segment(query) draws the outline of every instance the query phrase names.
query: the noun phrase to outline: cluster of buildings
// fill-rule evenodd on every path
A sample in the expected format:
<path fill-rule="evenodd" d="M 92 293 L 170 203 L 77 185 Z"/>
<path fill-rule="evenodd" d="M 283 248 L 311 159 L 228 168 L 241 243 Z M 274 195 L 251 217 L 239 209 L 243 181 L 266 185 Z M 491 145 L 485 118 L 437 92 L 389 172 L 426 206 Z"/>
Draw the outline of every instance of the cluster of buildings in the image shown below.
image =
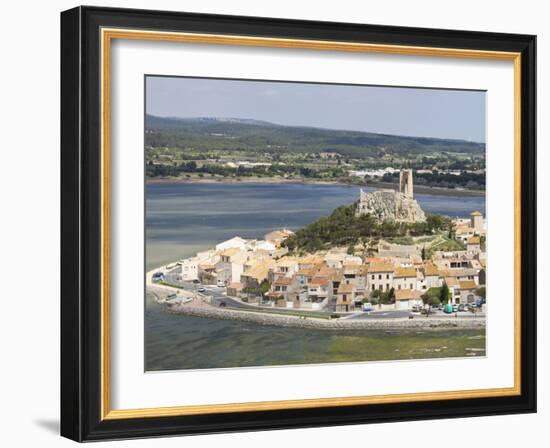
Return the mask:
<path fill-rule="evenodd" d="M 421 258 L 422 247 L 415 245 L 396 245 L 380 241 L 378 248 L 378 256 L 365 258 L 348 254 L 346 248 L 338 248 L 301 256 L 291 256 L 281 243 L 293 233 L 287 229 L 277 230 L 266 234 L 263 240 L 248 240 L 237 236 L 217 245 L 213 249 L 199 253 L 194 257 L 179 261 L 182 280 L 197 280 L 206 285 L 215 285 L 226 288 L 228 296 L 239 297 L 251 302 L 265 302 L 276 307 L 343 312 L 350 312 L 361 309 L 362 304 L 383 293 L 393 290 L 392 308 L 406 310 L 422 304 L 422 297 L 430 288 L 441 287 L 445 282 L 450 292 L 450 302 L 454 304 L 471 303 L 478 299 L 476 291 L 486 283 L 486 258 L 480 242 L 484 227 L 483 217 L 475 211 L 469 220 L 456 220 L 457 228 L 473 231 L 465 250 L 449 252 L 435 252 L 429 261 Z"/>
<path fill-rule="evenodd" d="M 193 257 L 178 261 L 183 281 L 199 280 L 202 284 L 225 287 L 228 296 L 239 297 L 249 302 L 265 302 L 276 307 L 343 312 L 353 312 L 367 302 L 384 295 L 388 299 L 392 308 L 406 310 L 423 304 L 422 296 L 431 288 L 438 288 L 446 284 L 450 293 L 449 301 L 454 305 L 476 302 L 478 289 L 486 284 L 486 254 L 483 247 L 486 229 L 484 217 L 476 210 L 467 220 L 458 218 L 453 221 L 456 239 L 464 243 L 464 250 L 434 252 L 428 261 L 422 258 L 423 247 L 419 244 L 401 245 L 380 241 L 376 257 L 362 257 L 348 253 L 347 248 L 335 248 L 302 256 L 290 255 L 282 243 L 294 233 L 287 229 L 275 230 L 265 235 L 263 240 L 245 239 L 237 236 L 218 244 L 212 249 L 198 253 Z M 408 222 L 422 222 L 426 217 L 414 198 L 412 170 L 401 170 L 399 191 L 361 192 L 356 212 L 358 216 L 368 213 L 383 219 Z"/>
<path fill-rule="evenodd" d="M 349 170 L 349 175 L 351 176 L 364 178 L 365 176 L 376 177 L 382 177 L 386 174 L 391 174 L 399 172 L 400 170 L 395 168 L 389 167 L 378 169 L 352 170 Z"/>
<path fill-rule="evenodd" d="M 225 162 L 225 166 L 229 168 L 240 168 L 238 167 L 249 168 L 259 167 L 261 166 L 268 167 L 272 165 L 272 163 L 266 162 L 261 162 L 239 161 L 231 161 L 226 163 Z"/>

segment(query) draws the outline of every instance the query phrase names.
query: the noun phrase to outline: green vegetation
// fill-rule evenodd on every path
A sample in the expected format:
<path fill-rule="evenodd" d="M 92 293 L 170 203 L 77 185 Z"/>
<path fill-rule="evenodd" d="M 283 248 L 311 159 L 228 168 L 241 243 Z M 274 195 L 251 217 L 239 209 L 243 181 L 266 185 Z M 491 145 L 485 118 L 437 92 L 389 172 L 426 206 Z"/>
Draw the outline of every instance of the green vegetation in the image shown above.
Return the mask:
<path fill-rule="evenodd" d="M 393 287 L 388 291 L 383 291 L 376 289 L 371 292 L 368 300 L 363 301 L 365 303 L 370 301 L 373 305 L 380 304 L 388 304 L 395 303 L 395 291 Z"/>
<path fill-rule="evenodd" d="M 454 235 L 454 231 L 447 231 L 446 234 L 442 234 L 438 235 L 436 239 L 433 240 L 430 246 L 426 248 L 424 252 L 423 259 L 430 259 L 435 251 L 458 251 L 465 250 L 465 245 L 461 241 L 453 239 L 449 234 Z"/>
<path fill-rule="evenodd" d="M 442 288 L 440 287 L 431 287 L 422 297 L 423 301 L 425 305 L 438 305 L 442 303 L 441 299 L 442 295 Z"/>
<path fill-rule="evenodd" d="M 442 304 L 446 304 L 449 302 L 450 296 L 450 291 L 446 283 L 444 281 L 443 285 L 440 290 L 440 298 L 439 296 L 440 301 Z"/>
<path fill-rule="evenodd" d="M 476 295 L 484 299 L 486 299 L 486 287 L 485 286 L 478 288 L 476 291 Z"/>
<path fill-rule="evenodd" d="M 184 119 L 176 118 L 166 118 L 146 115 L 146 145 L 153 147 L 171 147 L 185 149 L 190 147 L 207 151 L 217 150 L 258 151 L 275 154 L 288 153 L 336 152 L 343 157 L 358 157 L 384 155 L 391 147 L 391 152 L 399 154 L 429 154 L 445 152 L 481 155 L 485 149 L 485 144 L 456 140 L 399 136 L 364 132 L 292 126 L 285 126 L 253 120 L 205 118 Z M 468 165 L 457 159 L 451 169 L 463 169 Z"/>
<path fill-rule="evenodd" d="M 351 171 L 396 167 L 430 171 L 415 173 L 415 184 L 453 188 L 484 189 L 485 181 L 485 144 L 455 140 L 409 137 L 361 132 L 275 125 L 271 123 L 248 120 L 205 118 L 186 119 L 164 118 L 147 115 L 146 120 L 145 142 L 146 178 L 182 178 L 189 179 L 209 177 L 213 179 L 270 178 L 293 179 L 309 179 L 360 184 L 382 181 L 395 184 L 399 178 L 394 174 L 374 178 L 349 175 Z"/>
<path fill-rule="evenodd" d="M 450 225 L 450 219 L 439 215 L 428 215 L 426 222 L 422 223 L 400 223 L 392 221 L 385 221 L 380 223 L 371 215 L 355 216 L 356 203 L 351 205 L 339 207 L 328 217 L 323 217 L 301 229 L 282 243 L 291 251 L 304 252 L 310 253 L 335 246 L 342 246 L 353 247 L 358 244 L 365 246 L 372 246 L 372 240 L 383 238 L 392 238 L 428 235 L 447 230 Z"/>
<path fill-rule="evenodd" d="M 442 287 L 433 287 L 429 289 L 422 295 L 423 304 L 433 306 L 431 305 L 447 304 L 449 300 L 450 296 L 450 292 L 448 287 L 445 282 Z"/>
<path fill-rule="evenodd" d="M 461 171 L 460 175 L 443 172 L 443 173 L 435 171 L 431 173 L 415 173 L 415 185 L 419 185 L 434 186 L 444 188 L 455 188 L 457 187 L 478 190 L 485 190 L 486 177 L 484 172 L 471 172 Z M 397 184 L 399 180 L 399 173 L 387 173 L 382 178 L 383 182 L 393 183 Z"/>
<path fill-rule="evenodd" d="M 263 297 L 269 290 L 271 286 L 269 282 L 265 280 L 258 286 L 260 287 L 247 287 L 243 289 L 243 292 L 249 294 Z"/>

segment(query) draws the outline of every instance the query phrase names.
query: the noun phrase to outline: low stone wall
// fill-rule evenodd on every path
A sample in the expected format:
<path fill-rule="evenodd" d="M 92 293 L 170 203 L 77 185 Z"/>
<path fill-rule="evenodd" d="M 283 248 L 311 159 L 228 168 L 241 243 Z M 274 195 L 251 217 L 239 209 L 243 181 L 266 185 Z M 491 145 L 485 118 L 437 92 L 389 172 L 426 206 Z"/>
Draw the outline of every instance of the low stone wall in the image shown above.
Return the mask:
<path fill-rule="evenodd" d="M 241 311 L 202 306 L 184 305 L 172 305 L 166 307 L 170 312 L 200 317 L 234 320 L 274 326 L 305 328 L 321 330 L 431 330 L 444 330 L 485 329 L 485 318 L 458 318 L 416 317 L 412 319 L 373 319 L 351 320 L 305 318 L 301 317 L 276 315 L 258 312 Z"/>

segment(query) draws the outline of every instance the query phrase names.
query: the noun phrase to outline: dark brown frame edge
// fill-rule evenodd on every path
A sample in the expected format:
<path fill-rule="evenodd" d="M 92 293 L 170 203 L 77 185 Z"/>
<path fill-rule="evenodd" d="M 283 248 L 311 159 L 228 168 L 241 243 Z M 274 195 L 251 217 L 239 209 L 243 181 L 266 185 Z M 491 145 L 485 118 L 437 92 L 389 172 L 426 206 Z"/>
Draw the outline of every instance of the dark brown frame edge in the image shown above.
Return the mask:
<path fill-rule="evenodd" d="M 536 412 L 536 78 L 536 36 L 524 35 L 293 20 L 91 7 L 78 7 L 61 13 L 61 436 L 80 441 L 307 427 Z M 100 420 L 100 324 L 100 97 L 100 27 L 123 28 L 339 41 L 519 52 L 522 56 L 521 73 L 521 229 L 521 288 L 522 304 L 521 327 L 521 395 L 516 396 L 322 408 L 114 420 Z"/>

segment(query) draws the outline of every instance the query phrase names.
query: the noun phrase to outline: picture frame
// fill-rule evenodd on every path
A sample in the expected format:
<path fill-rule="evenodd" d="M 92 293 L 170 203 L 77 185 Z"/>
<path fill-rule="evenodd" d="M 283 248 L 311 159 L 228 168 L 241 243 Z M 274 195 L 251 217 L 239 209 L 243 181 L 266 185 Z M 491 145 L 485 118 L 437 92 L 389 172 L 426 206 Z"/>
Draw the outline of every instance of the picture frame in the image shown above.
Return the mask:
<path fill-rule="evenodd" d="M 61 435 L 76 441 L 83 441 L 309 427 L 536 412 L 536 240 L 536 36 L 526 35 L 246 17 L 91 7 L 78 7 L 61 13 Z M 267 47 L 355 54 L 389 54 L 481 60 L 512 61 L 514 69 L 514 153 L 514 179 L 507 180 L 514 186 L 514 274 L 514 286 L 510 294 L 514 302 L 514 387 L 451 391 L 249 402 L 122 409 L 111 408 L 111 349 L 110 250 L 116 236 L 111 233 L 110 222 L 113 203 L 109 194 L 112 179 L 111 152 L 111 44 L 116 40 L 161 41 L 251 47 L 260 52 Z"/>

